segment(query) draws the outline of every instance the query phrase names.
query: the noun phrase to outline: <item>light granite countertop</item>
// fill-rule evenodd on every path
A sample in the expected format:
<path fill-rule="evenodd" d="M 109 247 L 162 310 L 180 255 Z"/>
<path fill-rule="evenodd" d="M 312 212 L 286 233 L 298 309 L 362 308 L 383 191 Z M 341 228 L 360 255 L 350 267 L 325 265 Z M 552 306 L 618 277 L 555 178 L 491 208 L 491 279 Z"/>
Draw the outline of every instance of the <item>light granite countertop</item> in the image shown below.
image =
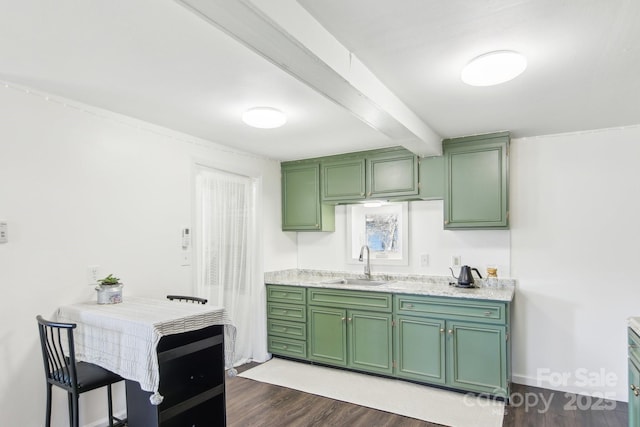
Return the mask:
<path fill-rule="evenodd" d="M 475 279 L 476 288 L 460 288 L 450 285 L 455 279 L 445 276 L 405 275 L 401 274 L 372 274 L 372 280 L 386 282 L 380 285 L 334 283 L 338 279 L 365 279 L 364 275 L 345 272 L 314 270 L 293 269 L 271 272 L 266 272 L 264 276 L 266 284 L 274 284 L 296 286 L 359 290 L 397 294 L 409 294 L 473 299 L 511 302 L 514 297 L 516 280 L 512 279 Z"/>
<path fill-rule="evenodd" d="M 628 320 L 629 327 L 637 334 L 640 336 L 640 317 L 630 317 Z"/>

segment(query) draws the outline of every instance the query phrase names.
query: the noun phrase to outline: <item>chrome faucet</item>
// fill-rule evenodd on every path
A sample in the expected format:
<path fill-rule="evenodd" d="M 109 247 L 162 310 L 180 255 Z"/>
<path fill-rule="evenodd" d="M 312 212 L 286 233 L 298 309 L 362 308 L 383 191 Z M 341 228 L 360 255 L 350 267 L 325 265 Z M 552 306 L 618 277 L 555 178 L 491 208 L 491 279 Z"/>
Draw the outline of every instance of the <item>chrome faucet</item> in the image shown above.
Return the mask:
<path fill-rule="evenodd" d="M 370 250 L 368 246 L 367 245 L 363 245 L 360 252 L 359 259 L 360 262 L 364 262 L 363 261 L 364 250 L 366 249 L 367 255 L 367 261 L 364 267 L 364 274 L 368 280 L 371 280 L 370 258 Z"/>

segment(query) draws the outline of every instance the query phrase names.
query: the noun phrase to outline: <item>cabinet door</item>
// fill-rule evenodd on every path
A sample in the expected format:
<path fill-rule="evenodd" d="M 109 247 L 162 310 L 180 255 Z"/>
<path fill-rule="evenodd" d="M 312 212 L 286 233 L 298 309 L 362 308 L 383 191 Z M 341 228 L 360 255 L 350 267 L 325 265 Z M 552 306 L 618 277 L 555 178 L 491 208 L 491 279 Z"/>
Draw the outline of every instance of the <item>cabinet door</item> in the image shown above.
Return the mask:
<path fill-rule="evenodd" d="M 365 198 L 365 158 L 360 159 L 340 160 L 327 162 L 323 162 L 321 166 L 321 175 L 322 185 L 321 194 L 323 202 L 332 202 L 360 200 Z"/>
<path fill-rule="evenodd" d="M 445 384 L 445 324 L 444 320 L 399 315 L 396 319 L 396 329 L 397 337 L 395 344 L 396 375 L 402 378 L 440 384 Z"/>
<path fill-rule="evenodd" d="M 640 371 L 630 358 L 628 364 L 628 376 L 629 386 L 628 405 L 629 421 L 628 425 L 631 427 L 636 427 L 640 426 L 640 388 Z"/>
<path fill-rule="evenodd" d="M 283 164 L 281 168 L 282 178 L 282 229 L 286 231 L 334 231 L 334 206 L 320 204 L 320 167 L 318 162 L 310 164 Z"/>
<path fill-rule="evenodd" d="M 308 311 L 308 325 L 309 359 L 330 364 L 343 366 L 347 366 L 347 349 L 346 342 L 347 338 L 346 327 L 346 310 L 333 308 L 309 306 Z"/>
<path fill-rule="evenodd" d="M 383 153 L 367 157 L 367 175 L 368 184 L 367 197 L 372 198 L 383 198 L 407 196 L 418 194 L 418 159 L 414 154 L 404 150 L 399 152 Z"/>
<path fill-rule="evenodd" d="M 348 338 L 349 348 L 348 366 L 352 368 L 367 371 L 386 374 L 392 374 L 393 369 L 392 360 L 392 317 L 391 313 L 383 313 L 352 311 L 348 311 Z"/>
<path fill-rule="evenodd" d="M 507 380 L 506 375 L 507 367 L 506 335 L 504 326 L 499 326 L 449 321 L 447 325 L 447 350 L 449 354 L 447 359 L 448 373 L 448 385 L 473 391 L 490 393 L 494 395 L 504 396 L 507 392 Z"/>
<path fill-rule="evenodd" d="M 427 157 L 420 159 L 419 166 L 419 198 L 423 200 L 442 200 L 444 197 L 444 180 L 445 176 L 444 171 L 444 159 L 443 155 L 438 157 Z"/>
<path fill-rule="evenodd" d="M 508 158 L 507 154 L 509 141 L 508 132 L 498 134 L 486 135 L 448 140 L 444 141 L 445 169 L 444 225 L 446 229 L 493 228 L 508 228 Z"/>

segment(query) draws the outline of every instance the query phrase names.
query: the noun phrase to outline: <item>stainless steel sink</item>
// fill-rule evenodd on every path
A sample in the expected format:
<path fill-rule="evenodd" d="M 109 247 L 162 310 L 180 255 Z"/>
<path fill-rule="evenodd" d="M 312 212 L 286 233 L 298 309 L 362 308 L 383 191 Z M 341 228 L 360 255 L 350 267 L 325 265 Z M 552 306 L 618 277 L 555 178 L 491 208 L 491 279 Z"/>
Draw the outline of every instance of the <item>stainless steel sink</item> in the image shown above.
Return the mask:
<path fill-rule="evenodd" d="M 388 282 L 384 281 L 378 281 L 366 279 L 348 278 L 341 278 L 339 279 L 334 279 L 321 282 L 321 283 L 326 284 L 340 284 L 353 285 L 374 286 L 382 285 Z"/>

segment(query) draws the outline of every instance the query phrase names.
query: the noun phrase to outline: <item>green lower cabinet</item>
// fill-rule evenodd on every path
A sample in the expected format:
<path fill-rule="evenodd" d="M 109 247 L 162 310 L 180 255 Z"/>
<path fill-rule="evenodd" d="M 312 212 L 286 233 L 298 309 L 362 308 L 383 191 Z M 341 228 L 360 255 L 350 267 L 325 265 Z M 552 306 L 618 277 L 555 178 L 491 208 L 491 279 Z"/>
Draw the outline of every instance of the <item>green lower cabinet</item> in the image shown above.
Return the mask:
<path fill-rule="evenodd" d="M 396 369 L 395 373 L 399 377 L 417 381 L 441 384 L 445 384 L 445 321 L 441 320 L 399 315 L 396 319 L 396 338 L 395 343 Z"/>
<path fill-rule="evenodd" d="M 270 335 L 268 336 L 268 351 L 274 354 L 303 359 L 306 358 L 307 354 L 306 342 L 304 341 L 291 339 Z"/>
<path fill-rule="evenodd" d="M 347 339 L 346 324 L 346 310 L 333 308 L 309 306 L 308 310 L 309 346 L 309 359 L 315 361 L 347 367 L 347 347 L 346 343 Z"/>
<path fill-rule="evenodd" d="M 640 426 L 640 392 L 637 387 L 640 387 L 640 370 L 630 358 L 628 364 L 628 378 L 629 384 L 628 407 L 629 421 L 628 425 L 631 427 L 636 427 Z"/>
<path fill-rule="evenodd" d="M 465 391 L 508 397 L 510 377 L 510 349 L 508 338 L 510 319 L 510 303 L 500 301 L 488 301 L 407 294 L 397 294 L 318 287 L 267 285 L 267 317 L 268 351 L 274 354 L 328 365 L 388 376 Z M 640 387 L 640 376 L 636 366 L 640 366 L 635 349 L 640 347 L 640 337 L 629 331 L 630 366 L 630 383 Z M 634 397 L 637 402 L 633 408 L 630 394 L 630 414 L 640 427 L 640 398 Z"/>
<path fill-rule="evenodd" d="M 629 421 L 628 425 L 631 427 L 640 427 L 640 337 L 635 333 L 633 329 L 628 328 L 628 383 L 629 387 L 628 402 L 628 409 Z"/>
<path fill-rule="evenodd" d="M 448 363 L 448 386 L 479 392 L 489 393 L 493 395 L 506 396 L 508 391 L 507 376 L 507 358 L 506 331 L 504 326 L 499 326 L 451 321 L 447 321 L 447 348 L 449 352 Z"/>
<path fill-rule="evenodd" d="M 304 288 L 291 286 L 267 285 L 267 317 L 268 351 L 273 354 L 302 359 L 307 359 L 306 292 Z"/>
<path fill-rule="evenodd" d="M 381 313 L 354 311 L 348 311 L 347 323 L 349 348 L 348 357 L 348 366 L 352 368 L 372 372 L 387 374 L 393 374 L 392 313 Z"/>
<path fill-rule="evenodd" d="M 334 308 L 310 306 L 308 314 L 309 340 L 309 360 L 371 372 L 392 374 L 393 370 L 392 361 L 392 315 L 388 313 L 382 313 L 355 311 Z"/>

